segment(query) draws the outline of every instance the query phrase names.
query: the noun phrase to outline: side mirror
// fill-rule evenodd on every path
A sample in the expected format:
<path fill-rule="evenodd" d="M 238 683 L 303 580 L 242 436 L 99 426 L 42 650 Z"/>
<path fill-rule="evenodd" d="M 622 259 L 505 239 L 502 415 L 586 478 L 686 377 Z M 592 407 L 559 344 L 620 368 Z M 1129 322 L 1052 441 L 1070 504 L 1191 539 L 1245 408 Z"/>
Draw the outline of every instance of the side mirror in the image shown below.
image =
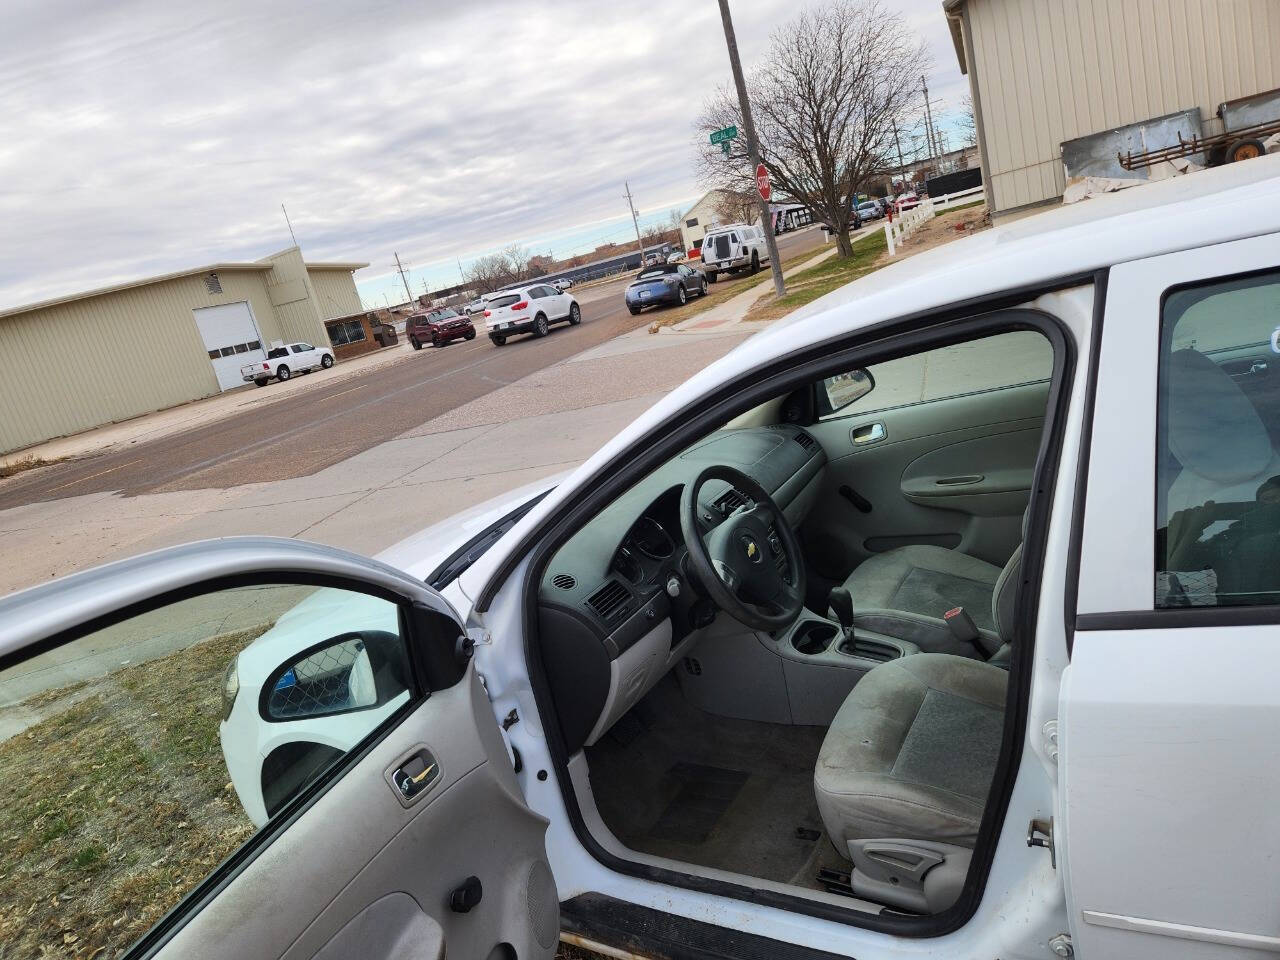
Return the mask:
<path fill-rule="evenodd" d="M 817 412 L 820 417 L 827 416 L 848 406 L 870 393 L 874 389 L 875 381 L 871 373 L 864 368 L 856 368 L 851 371 L 826 378 L 817 384 Z"/>
<path fill-rule="evenodd" d="M 260 708 L 264 719 L 276 722 L 335 715 L 380 706 L 409 689 L 410 673 L 404 642 L 395 634 L 373 629 L 336 636 L 304 651 L 275 670 L 262 689 Z"/>

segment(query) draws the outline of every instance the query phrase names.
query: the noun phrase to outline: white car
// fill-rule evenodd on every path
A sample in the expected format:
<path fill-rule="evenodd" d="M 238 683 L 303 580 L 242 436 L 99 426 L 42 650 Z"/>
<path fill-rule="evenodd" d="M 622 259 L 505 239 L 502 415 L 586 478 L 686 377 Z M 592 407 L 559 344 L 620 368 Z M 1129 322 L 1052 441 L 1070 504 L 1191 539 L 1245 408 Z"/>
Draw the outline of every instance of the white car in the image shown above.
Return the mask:
<path fill-rule="evenodd" d="M 566 291 L 574 285 L 574 281 L 570 278 L 561 278 L 553 281 L 552 285 L 561 292 Z"/>
<path fill-rule="evenodd" d="M 305 342 L 297 342 L 268 349 L 263 359 L 241 366 L 242 380 L 253 383 L 262 388 L 271 380 L 287 381 L 296 373 L 308 373 L 315 369 L 328 369 L 334 365 L 334 356 L 330 350 L 313 346 Z"/>
<path fill-rule="evenodd" d="M 680 251 L 674 251 L 666 258 L 666 263 L 671 264 L 679 263 L 685 260 L 685 254 Z"/>
<path fill-rule="evenodd" d="M 769 262 L 768 244 L 763 232 L 759 227 L 742 223 L 718 226 L 707 231 L 703 239 L 701 254 L 703 269 L 709 282 L 716 282 L 718 273 L 748 271 L 754 273 Z"/>
<path fill-rule="evenodd" d="M 217 598 L 252 583 L 311 592 L 233 659 L 224 684 L 221 742 L 238 796 L 259 765 L 294 777 L 263 824 L 199 884 L 165 873 L 172 910 L 141 941 L 155 957 L 513 956 L 551 959 L 558 937 L 611 955 L 670 956 L 1208 958 L 1275 952 L 1276 738 L 1280 728 L 1280 563 L 1280 387 L 1268 373 L 1280 346 L 1280 157 L 1271 156 L 1161 181 L 988 230 L 895 263 L 815 302 L 759 333 L 664 397 L 577 469 L 466 518 L 415 534 L 373 560 L 294 539 L 226 538 L 161 551 L 56 580 L 0 600 L 0 656 L 7 671 L 70 664 L 114 636 L 178 630 L 169 651 L 208 672 L 208 648 L 168 614 L 187 603 L 206 630 L 235 627 Z M 89 689 L 55 728 L 65 738 L 122 710 L 140 725 L 101 785 L 93 765 L 22 785 L 32 820 L 17 820 L 1 860 L 98 819 L 130 777 L 155 778 L 166 825 L 204 839 L 232 828 L 218 771 L 196 783 L 189 751 L 210 749 L 204 710 L 171 756 L 162 752 L 130 682 Z M 131 869 L 135 845 L 164 867 L 163 836 L 111 834 L 111 859 L 83 855 L 99 884 Z M 338 752 L 325 762 L 265 764 L 273 722 Z M 169 663 L 164 698 L 207 704 L 210 690 L 189 690 Z M 74 803 L 76 817 L 54 822 L 45 811 Z M 351 724 L 324 742 L 326 720 Z"/>
<path fill-rule="evenodd" d="M 502 346 L 510 336 L 522 333 L 531 333 L 538 338 L 546 336 L 552 323 L 565 322 L 576 327 L 581 321 L 581 309 L 575 298 L 549 284 L 534 283 L 506 289 L 484 296 L 484 315 L 487 333 L 495 346 Z"/>

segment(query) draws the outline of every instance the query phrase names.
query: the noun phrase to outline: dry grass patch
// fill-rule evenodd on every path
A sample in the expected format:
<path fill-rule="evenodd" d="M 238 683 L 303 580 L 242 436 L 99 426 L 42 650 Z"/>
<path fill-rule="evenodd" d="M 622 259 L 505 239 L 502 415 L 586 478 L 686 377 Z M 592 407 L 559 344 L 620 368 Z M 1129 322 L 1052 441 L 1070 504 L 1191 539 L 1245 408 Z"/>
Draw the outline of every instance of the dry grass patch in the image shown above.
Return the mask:
<path fill-rule="evenodd" d="M 170 655 L 120 670 L 99 680 L 75 684 L 26 701 L 52 712 L 40 723 L 0 744 L 0 947 L 0 957 L 112 958 L 120 954 L 255 831 L 230 787 L 217 735 L 221 711 L 220 682 L 229 660 L 267 629 L 260 627 L 215 638 Z"/>
<path fill-rule="evenodd" d="M 34 469 L 62 462 L 69 458 L 64 457 L 49 459 L 33 456 L 29 456 L 24 458 L 6 463 L 0 463 L 0 480 L 12 476 Z"/>

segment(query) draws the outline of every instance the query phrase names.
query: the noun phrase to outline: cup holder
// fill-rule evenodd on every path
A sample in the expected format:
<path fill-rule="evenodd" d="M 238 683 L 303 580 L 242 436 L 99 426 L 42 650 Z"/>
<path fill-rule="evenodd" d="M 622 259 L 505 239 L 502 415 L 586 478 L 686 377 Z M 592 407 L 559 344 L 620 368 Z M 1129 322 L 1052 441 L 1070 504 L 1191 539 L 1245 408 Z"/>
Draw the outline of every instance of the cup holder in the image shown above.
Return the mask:
<path fill-rule="evenodd" d="M 839 629 L 833 624 L 817 621 L 810 621 L 801 625 L 792 635 L 791 642 L 795 650 L 804 655 L 813 656 L 825 652 L 837 635 Z"/>
<path fill-rule="evenodd" d="M 882 663 L 897 659 L 903 656 L 903 650 L 895 645 L 856 635 L 840 645 L 839 652 L 844 655 Z"/>

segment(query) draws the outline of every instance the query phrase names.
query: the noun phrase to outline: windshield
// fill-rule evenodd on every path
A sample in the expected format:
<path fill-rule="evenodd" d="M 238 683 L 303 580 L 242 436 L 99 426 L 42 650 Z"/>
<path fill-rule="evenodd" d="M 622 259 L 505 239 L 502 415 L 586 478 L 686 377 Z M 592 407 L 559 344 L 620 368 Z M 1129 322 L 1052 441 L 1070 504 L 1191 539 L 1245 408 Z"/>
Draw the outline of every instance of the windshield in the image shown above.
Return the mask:
<path fill-rule="evenodd" d="M 431 315 L 431 319 L 437 321 L 445 320 L 459 316 L 453 309 L 450 308 L 435 312 Z"/>
<path fill-rule="evenodd" d="M 509 306 L 517 302 L 520 298 L 519 294 L 500 294 L 486 301 L 487 308 L 494 309 Z"/>
<path fill-rule="evenodd" d="M 640 273 L 637 279 L 641 280 L 662 278 L 669 272 L 664 269 L 657 269 L 655 270 L 647 270 Z"/>

